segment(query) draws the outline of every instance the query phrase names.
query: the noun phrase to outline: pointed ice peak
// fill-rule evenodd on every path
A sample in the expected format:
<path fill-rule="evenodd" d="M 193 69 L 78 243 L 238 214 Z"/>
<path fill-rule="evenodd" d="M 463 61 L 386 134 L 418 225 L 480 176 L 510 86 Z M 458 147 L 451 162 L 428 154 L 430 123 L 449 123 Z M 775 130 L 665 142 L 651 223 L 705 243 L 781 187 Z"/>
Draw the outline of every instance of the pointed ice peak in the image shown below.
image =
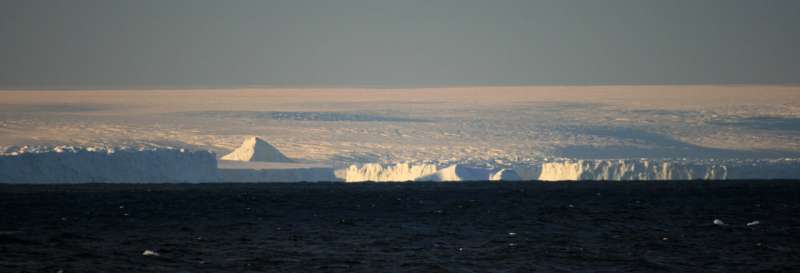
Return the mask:
<path fill-rule="evenodd" d="M 243 144 L 232 152 L 222 157 L 222 160 L 242 161 L 255 162 L 293 162 L 273 146 L 267 142 L 257 137 L 250 137 L 243 142 Z"/>

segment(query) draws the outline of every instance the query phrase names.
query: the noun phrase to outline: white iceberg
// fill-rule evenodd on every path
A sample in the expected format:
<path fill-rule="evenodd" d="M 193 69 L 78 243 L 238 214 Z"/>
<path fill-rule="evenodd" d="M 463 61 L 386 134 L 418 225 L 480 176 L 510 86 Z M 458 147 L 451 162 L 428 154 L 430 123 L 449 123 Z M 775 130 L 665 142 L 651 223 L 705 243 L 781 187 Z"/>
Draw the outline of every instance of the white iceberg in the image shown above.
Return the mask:
<path fill-rule="evenodd" d="M 267 142 L 257 137 L 250 137 L 243 142 L 242 145 L 230 153 L 220 158 L 223 160 L 252 162 L 294 162 L 287 157 L 276 148 Z"/>

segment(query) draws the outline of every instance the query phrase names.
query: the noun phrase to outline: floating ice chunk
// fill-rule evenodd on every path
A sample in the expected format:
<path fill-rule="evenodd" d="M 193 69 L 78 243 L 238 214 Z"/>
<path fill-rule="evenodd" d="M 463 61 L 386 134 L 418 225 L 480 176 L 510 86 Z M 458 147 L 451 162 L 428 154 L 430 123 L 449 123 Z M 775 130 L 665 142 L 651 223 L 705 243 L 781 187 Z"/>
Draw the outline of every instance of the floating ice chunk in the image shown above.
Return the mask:
<path fill-rule="evenodd" d="M 760 224 L 760 221 L 756 221 L 758 220 L 754 221 L 753 221 L 746 224 L 746 226 L 750 227 L 755 226 Z"/>
<path fill-rule="evenodd" d="M 426 182 L 434 181 L 445 182 L 468 181 L 484 181 L 492 178 L 492 169 L 468 166 L 460 164 L 455 164 L 431 174 L 416 178 L 415 181 L 428 181 Z"/>
<path fill-rule="evenodd" d="M 157 257 L 161 255 L 158 252 L 150 250 L 144 250 L 142 254 L 144 256 L 152 256 Z"/>
<path fill-rule="evenodd" d="M 714 225 L 722 226 L 726 226 L 728 225 L 723 222 L 723 221 L 719 219 L 715 219 L 713 222 Z"/>
<path fill-rule="evenodd" d="M 368 181 L 383 182 L 390 181 L 395 182 L 412 181 L 418 178 L 436 173 L 439 168 L 434 164 L 416 164 L 407 162 L 390 165 L 382 165 L 377 163 L 373 163 L 358 165 L 352 165 L 342 170 L 341 178 L 347 182 L 361 182 Z"/>

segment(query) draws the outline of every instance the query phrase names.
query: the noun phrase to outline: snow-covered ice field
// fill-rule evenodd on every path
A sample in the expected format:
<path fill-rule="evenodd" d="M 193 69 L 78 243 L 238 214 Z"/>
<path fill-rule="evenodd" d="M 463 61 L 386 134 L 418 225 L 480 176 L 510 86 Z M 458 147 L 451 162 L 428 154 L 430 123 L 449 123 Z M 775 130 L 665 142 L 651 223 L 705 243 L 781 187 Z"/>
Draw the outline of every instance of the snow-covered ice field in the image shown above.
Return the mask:
<path fill-rule="evenodd" d="M 778 160 L 800 158 L 800 86 L 615 86 L 541 87 L 363 88 L 260 88 L 192 90 L 107 90 L 0 91 L 0 145 L 6 148 L 26 145 L 72 145 L 84 147 L 173 147 L 213 151 L 220 157 L 232 151 L 248 136 L 260 136 L 295 162 L 344 168 L 354 164 L 376 163 L 391 164 L 406 162 L 444 166 L 466 164 L 476 167 L 497 168 L 563 160 L 647 159 L 658 160 Z"/>

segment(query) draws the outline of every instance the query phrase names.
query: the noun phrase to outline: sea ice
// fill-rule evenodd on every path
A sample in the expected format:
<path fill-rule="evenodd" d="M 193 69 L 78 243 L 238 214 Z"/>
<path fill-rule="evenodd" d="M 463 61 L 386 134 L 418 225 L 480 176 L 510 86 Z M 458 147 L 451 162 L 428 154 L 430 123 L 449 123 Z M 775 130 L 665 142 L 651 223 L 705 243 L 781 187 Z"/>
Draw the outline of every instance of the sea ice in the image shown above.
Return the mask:
<path fill-rule="evenodd" d="M 150 250 L 144 250 L 142 254 L 144 256 L 153 256 L 157 257 L 161 255 L 158 252 Z"/>

